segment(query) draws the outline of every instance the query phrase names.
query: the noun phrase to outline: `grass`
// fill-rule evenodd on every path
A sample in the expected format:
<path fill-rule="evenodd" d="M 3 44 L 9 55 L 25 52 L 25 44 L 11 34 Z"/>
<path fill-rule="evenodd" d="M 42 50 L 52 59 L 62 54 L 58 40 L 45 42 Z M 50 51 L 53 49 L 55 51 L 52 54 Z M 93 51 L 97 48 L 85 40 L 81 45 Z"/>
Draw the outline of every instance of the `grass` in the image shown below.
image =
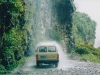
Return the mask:
<path fill-rule="evenodd" d="M 95 62 L 100 63 L 100 59 L 96 56 L 92 54 L 84 54 L 80 56 L 81 58 L 79 59 L 85 59 L 91 62 Z"/>
<path fill-rule="evenodd" d="M 85 44 L 80 44 L 82 45 L 77 45 L 75 49 L 72 53 L 71 56 L 73 55 L 75 58 L 78 54 L 79 59 L 77 60 L 87 60 L 87 61 L 100 63 L 100 49 L 96 48 L 93 47 L 93 45 Z M 76 54 L 76 55 L 73 54 L 77 53 Z"/>

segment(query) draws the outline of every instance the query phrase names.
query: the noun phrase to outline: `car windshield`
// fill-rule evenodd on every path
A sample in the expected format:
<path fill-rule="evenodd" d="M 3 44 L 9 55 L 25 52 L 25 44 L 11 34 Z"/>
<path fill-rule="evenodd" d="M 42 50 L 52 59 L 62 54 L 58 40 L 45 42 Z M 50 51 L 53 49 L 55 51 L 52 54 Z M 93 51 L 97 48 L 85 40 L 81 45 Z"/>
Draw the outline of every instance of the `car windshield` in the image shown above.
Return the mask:
<path fill-rule="evenodd" d="M 54 46 L 49 46 L 48 48 L 48 52 L 56 52 L 56 47 Z"/>
<path fill-rule="evenodd" d="M 47 47 L 45 46 L 40 46 L 39 48 L 39 52 L 47 52 Z"/>

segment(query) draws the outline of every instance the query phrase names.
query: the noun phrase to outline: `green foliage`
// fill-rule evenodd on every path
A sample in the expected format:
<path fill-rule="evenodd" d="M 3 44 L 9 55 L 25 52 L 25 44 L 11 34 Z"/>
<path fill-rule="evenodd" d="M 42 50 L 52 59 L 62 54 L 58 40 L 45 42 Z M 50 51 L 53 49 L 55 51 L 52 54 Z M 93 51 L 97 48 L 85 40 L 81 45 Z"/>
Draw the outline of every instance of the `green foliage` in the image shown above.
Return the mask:
<path fill-rule="evenodd" d="M 0 0 L 0 11 L 1 9 L 0 13 L 1 17 L 0 15 L 0 62 L 1 66 L 0 64 L 0 69 L 11 70 L 16 67 L 22 58 L 23 58 L 24 54 L 24 50 L 25 50 L 27 45 L 26 42 L 27 38 L 27 34 L 26 30 L 23 29 L 23 27 L 25 23 L 24 20 L 25 22 L 24 17 L 25 19 L 24 14 L 25 16 L 24 11 L 25 11 L 24 6 L 24 1 L 22 0 Z"/>
<path fill-rule="evenodd" d="M 5 69 L 6 70 L 4 66 L 0 64 L 0 74 L 4 74 Z"/>
<path fill-rule="evenodd" d="M 26 35 L 25 31 L 22 31 L 16 28 L 12 28 L 9 32 L 4 34 L 4 38 L 3 45 L 4 50 L 2 52 L 4 57 L 8 59 L 10 58 L 8 58 L 9 56 L 12 60 L 11 64 L 12 62 L 12 64 L 5 65 L 7 70 L 11 70 L 17 66 L 19 64 L 15 63 L 20 60 L 24 55 L 24 51 L 25 47 L 24 49 L 25 45 L 24 47 L 25 41 L 23 40 L 25 40 L 27 36 Z M 3 62 L 10 62 L 7 60 L 5 61 Z M 18 53 L 15 52 L 18 51 Z M 17 57 L 19 58 L 16 58 Z"/>
<path fill-rule="evenodd" d="M 75 12 L 73 18 L 73 27 L 72 32 L 75 37 L 75 40 L 76 44 L 85 43 L 86 42 L 90 44 L 94 44 L 95 34 L 96 24 L 97 23 L 93 21 L 87 14 L 79 12 Z"/>
<path fill-rule="evenodd" d="M 5 67 L 4 66 L 0 64 L 0 70 L 5 70 Z"/>
<path fill-rule="evenodd" d="M 99 50 L 100 50 L 100 47 L 96 48 Z"/>
<path fill-rule="evenodd" d="M 94 55 L 98 57 L 100 57 L 100 50 L 96 48 L 95 49 L 93 45 L 85 44 L 84 44 L 81 46 L 88 48 L 89 51 Z"/>
<path fill-rule="evenodd" d="M 88 52 L 87 48 L 81 46 L 77 46 L 75 52 L 81 55 L 84 54 L 89 54 L 89 50 Z"/>
<path fill-rule="evenodd" d="M 0 16 L 0 34 L 3 35 L 4 32 L 8 32 L 11 28 L 13 28 L 14 26 L 19 26 L 18 24 L 21 22 L 19 20 L 21 20 L 21 17 L 23 17 L 23 12 L 24 12 L 24 9 L 23 8 L 24 8 L 22 0 L 10 0 L 9 2 L 8 0 L 2 0 L 2 1 L 0 1 L 0 9 L 1 11 L 0 11 L 0 14 L 1 16 Z M 20 25 L 20 26 L 22 26 Z"/>
<path fill-rule="evenodd" d="M 21 60 L 17 61 L 15 61 L 12 65 L 8 64 L 6 67 L 6 70 L 11 71 L 19 65 L 21 65 L 25 62 L 25 58 L 24 56 Z"/>
<path fill-rule="evenodd" d="M 73 18 L 73 28 L 72 32 L 75 37 L 75 41 L 76 45 L 75 52 L 79 54 L 80 54 L 81 58 L 81 59 L 85 59 L 90 61 L 93 62 L 100 62 L 100 49 L 98 48 L 94 48 L 93 43 L 94 45 L 95 36 L 96 22 L 91 19 L 87 14 L 79 12 L 75 12 Z"/>
<path fill-rule="evenodd" d="M 25 36 L 26 38 L 25 34 L 26 33 L 22 31 L 15 28 L 11 29 L 8 33 L 5 34 L 4 41 L 4 48 L 5 46 L 4 50 L 5 48 L 4 52 L 5 54 L 9 53 L 8 54 L 12 53 L 16 50 L 21 50 L 21 52 L 23 48 L 22 47 L 23 43 L 24 45 Z M 7 52 L 8 51 L 10 52 Z"/>
<path fill-rule="evenodd" d="M 85 59 L 91 62 L 96 62 L 100 63 L 100 58 L 92 54 L 85 54 L 81 56 L 81 59 Z"/>
<path fill-rule="evenodd" d="M 77 53 L 81 55 L 81 59 L 85 59 L 90 61 L 93 62 L 100 62 L 100 50 L 96 48 L 93 47 L 93 45 L 90 45 L 86 43 L 85 44 L 77 45 L 75 51 Z"/>

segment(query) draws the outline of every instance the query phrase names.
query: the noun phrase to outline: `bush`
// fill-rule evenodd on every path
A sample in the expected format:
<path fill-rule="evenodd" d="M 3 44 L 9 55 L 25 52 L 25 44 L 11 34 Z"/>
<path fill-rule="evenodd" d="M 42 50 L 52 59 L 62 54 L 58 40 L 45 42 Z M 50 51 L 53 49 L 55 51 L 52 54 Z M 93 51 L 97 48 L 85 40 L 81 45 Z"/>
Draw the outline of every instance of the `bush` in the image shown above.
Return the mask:
<path fill-rule="evenodd" d="M 85 59 L 92 62 L 99 62 L 100 64 L 100 50 L 98 48 L 94 48 L 94 46 L 89 44 L 88 44 L 84 43 L 86 44 L 77 45 L 75 49 L 75 52 L 79 54 L 80 54 L 80 59 L 81 57 L 80 61 L 81 60 Z"/>
<path fill-rule="evenodd" d="M 4 73 L 5 69 L 5 67 L 4 66 L 0 64 L 0 75 Z"/>
<path fill-rule="evenodd" d="M 84 54 L 89 54 L 89 52 L 87 48 L 81 46 L 77 46 L 75 50 L 75 52 L 81 55 Z"/>

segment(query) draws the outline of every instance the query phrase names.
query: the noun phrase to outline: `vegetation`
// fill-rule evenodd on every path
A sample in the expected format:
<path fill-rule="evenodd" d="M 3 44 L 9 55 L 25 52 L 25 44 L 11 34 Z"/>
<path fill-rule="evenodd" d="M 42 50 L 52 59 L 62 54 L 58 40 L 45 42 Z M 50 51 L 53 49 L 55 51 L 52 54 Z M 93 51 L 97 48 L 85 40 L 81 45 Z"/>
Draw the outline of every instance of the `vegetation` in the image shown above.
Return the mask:
<path fill-rule="evenodd" d="M 88 61 L 95 62 L 99 62 L 100 64 L 100 50 L 96 48 L 92 47 L 94 46 L 86 43 L 84 44 L 83 44 L 76 46 L 75 51 L 76 53 L 80 54 L 81 57 L 80 60 L 83 59 L 90 60 Z"/>
<path fill-rule="evenodd" d="M 94 43 L 95 36 L 96 22 L 92 20 L 91 19 L 87 14 L 79 12 L 75 12 L 73 18 L 73 27 L 72 32 L 75 38 L 75 43 L 78 44 L 82 43 L 86 43 L 86 42 L 93 45 Z"/>
<path fill-rule="evenodd" d="M 1 9 L 0 14 L 0 70 L 11 70 L 16 67 L 17 67 L 17 66 L 22 59 L 24 55 L 24 51 L 26 48 L 27 44 L 26 39 L 27 41 L 27 34 L 26 30 L 23 29 L 25 23 L 24 16 L 24 12 L 25 12 L 24 8 L 24 4 L 23 0 L 1 0 L 0 3 L 0 11 Z"/>
<path fill-rule="evenodd" d="M 79 59 L 82 60 L 83 59 L 88 60 L 92 62 L 100 62 L 100 49 L 98 48 L 94 48 L 93 43 L 94 45 L 95 36 L 96 22 L 95 22 L 92 20 L 91 19 L 87 14 L 79 12 L 75 12 L 73 18 L 73 28 L 72 32 L 75 38 L 75 43 L 76 47 L 75 45 L 75 51 L 74 52 L 80 55 L 81 58 Z"/>

